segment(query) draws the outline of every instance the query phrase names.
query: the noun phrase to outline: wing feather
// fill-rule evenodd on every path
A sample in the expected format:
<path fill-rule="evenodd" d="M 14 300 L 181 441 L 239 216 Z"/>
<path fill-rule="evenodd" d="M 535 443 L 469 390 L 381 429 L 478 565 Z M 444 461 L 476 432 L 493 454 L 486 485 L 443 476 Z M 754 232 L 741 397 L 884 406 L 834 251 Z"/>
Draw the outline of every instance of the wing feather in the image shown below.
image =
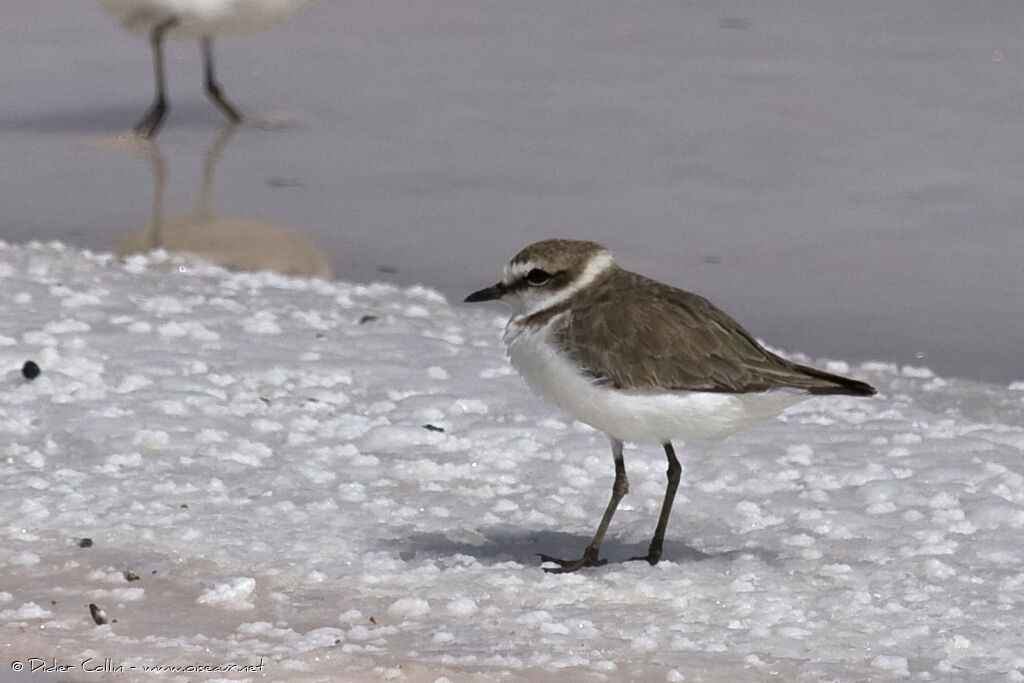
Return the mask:
<path fill-rule="evenodd" d="M 820 393 L 862 393 L 839 383 L 843 378 L 818 371 L 808 374 L 803 367 L 790 362 L 766 350 L 739 324 L 703 297 L 659 283 L 627 271 L 620 270 L 587 295 L 588 303 L 576 302 L 566 313 L 567 318 L 556 336 L 557 343 L 597 381 L 621 388 L 667 388 L 675 390 L 715 391 L 741 393 L 781 387 L 792 387 Z"/>

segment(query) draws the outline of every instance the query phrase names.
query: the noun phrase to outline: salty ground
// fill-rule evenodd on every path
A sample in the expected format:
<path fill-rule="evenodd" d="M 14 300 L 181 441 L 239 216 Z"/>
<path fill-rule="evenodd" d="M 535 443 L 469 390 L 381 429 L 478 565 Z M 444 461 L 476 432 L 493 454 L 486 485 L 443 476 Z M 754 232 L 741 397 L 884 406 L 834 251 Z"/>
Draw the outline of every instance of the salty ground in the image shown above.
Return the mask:
<path fill-rule="evenodd" d="M 545 575 L 536 553 L 573 556 L 588 542 L 611 487 L 612 464 L 604 437 L 542 405 L 509 369 L 500 340 L 503 311 L 452 304 L 433 289 L 231 272 L 166 253 L 122 259 L 54 244 L 0 245 L 0 576 L 0 679 L 21 666 L 66 667 L 62 674 L 22 673 L 18 680 L 559 681 L 819 681 L 823 680 L 1024 681 L 1024 542 L 1024 381 L 988 384 L 939 377 L 923 367 L 804 359 L 872 382 L 881 392 L 875 398 L 823 397 L 800 403 L 777 420 L 724 439 L 680 448 L 685 473 L 663 561 L 655 567 L 625 559 L 645 551 L 663 490 L 664 462 L 657 449 L 627 449 L 631 487 L 603 548 L 608 565 L 571 575 Z M 26 359 L 42 368 L 32 381 L 20 374 Z M 146 673 L 145 666 L 185 667 L 177 672 Z M 108 624 L 95 624 L 89 605 L 102 609 Z"/>

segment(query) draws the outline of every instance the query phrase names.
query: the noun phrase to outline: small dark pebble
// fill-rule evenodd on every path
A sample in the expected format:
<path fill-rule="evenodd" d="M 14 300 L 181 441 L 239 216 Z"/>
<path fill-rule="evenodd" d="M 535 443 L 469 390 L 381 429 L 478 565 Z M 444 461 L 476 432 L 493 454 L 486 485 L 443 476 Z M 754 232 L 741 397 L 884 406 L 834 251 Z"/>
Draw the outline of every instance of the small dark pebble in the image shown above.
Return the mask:
<path fill-rule="evenodd" d="M 141 577 L 130 570 L 126 570 L 122 573 L 127 582 L 139 581 Z"/>
<path fill-rule="evenodd" d="M 302 180 L 297 178 L 270 177 L 266 181 L 266 185 L 273 188 L 285 188 L 302 187 L 304 184 Z"/>
<path fill-rule="evenodd" d="M 378 320 L 378 316 L 374 315 L 364 315 L 359 319 L 358 323 L 361 325 Z"/>
<path fill-rule="evenodd" d="M 94 541 L 90 538 L 80 538 L 77 543 L 78 547 L 83 548 L 87 548 L 92 547 Z"/>
<path fill-rule="evenodd" d="M 445 432 L 444 428 L 436 426 L 432 424 L 426 424 L 421 427 L 429 431 L 442 433 Z"/>
<path fill-rule="evenodd" d="M 95 604 L 90 602 L 89 607 L 90 613 L 94 622 L 98 625 L 103 625 L 108 623 L 108 619 L 104 611 Z"/>
<path fill-rule="evenodd" d="M 29 360 L 24 363 L 21 370 L 23 377 L 29 380 L 32 380 L 39 376 L 41 371 L 38 365 L 33 361 Z"/>

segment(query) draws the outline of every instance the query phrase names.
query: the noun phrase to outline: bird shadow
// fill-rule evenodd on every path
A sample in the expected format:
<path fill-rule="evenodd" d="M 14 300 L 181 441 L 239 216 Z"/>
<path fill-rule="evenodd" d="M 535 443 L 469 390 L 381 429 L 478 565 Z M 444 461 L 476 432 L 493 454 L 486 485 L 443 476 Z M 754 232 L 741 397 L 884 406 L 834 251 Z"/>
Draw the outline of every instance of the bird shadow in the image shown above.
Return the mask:
<path fill-rule="evenodd" d="M 407 562 L 423 557 L 440 558 L 462 555 L 471 557 L 486 565 L 512 562 L 523 565 L 541 565 L 541 554 L 569 558 L 579 557 L 591 540 L 590 536 L 554 531 L 528 531 L 494 528 L 477 530 L 478 537 L 464 541 L 442 533 L 418 533 L 406 537 L 396 543 L 400 558 Z M 724 560 L 731 561 L 743 556 L 754 556 L 769 565 L 778 561 L 779 552 L 756 548 L 747 548 L 710 552 L 706 552 L 678 541 L 665 541 L 661 560 L 683 564 L 712 560 Z M 630 562 L 639 557 L 646 557 L 648 550 L 647 543 L 628 543 L 608 537 L 601 545 L 601 557 L 611 565 Z"/>
<path fill-rule="evenodd" d="M 129 132 L 135 121 L 145 108 L 146 102 L 140 101 L 136 103 L 41 112 L 19 117 L 0 118 L 0 130 L 19 131 L 41 134 L 73 133 L 78 134 L 111 134 Z M 221 124 L 216 112 L 207 111 L 209 105 L 204 102 L 186 103 L 174 106 L 173 114 L 175 126 L 195 128 Z"/>
<path fill-rule="evenodd" d="M 61 134 L 94 135 L 133 135 L 132 127 L 145 108 L 145 101 L 135 103 L 32 113 L 27 115 L 12 117 L 0 117 L 0 130 L 50 135 Z M 174 104 L 168 115 L 168 121 L 176 128 L 192 130 L 211 128 L 218 130 L 223 127 L 224 118 L 206 101 L 188 101 Z M 273 132 L 303 126 L 304 117 L 286 112 L 257 113 L 245 117 L 244 126 Z"/>

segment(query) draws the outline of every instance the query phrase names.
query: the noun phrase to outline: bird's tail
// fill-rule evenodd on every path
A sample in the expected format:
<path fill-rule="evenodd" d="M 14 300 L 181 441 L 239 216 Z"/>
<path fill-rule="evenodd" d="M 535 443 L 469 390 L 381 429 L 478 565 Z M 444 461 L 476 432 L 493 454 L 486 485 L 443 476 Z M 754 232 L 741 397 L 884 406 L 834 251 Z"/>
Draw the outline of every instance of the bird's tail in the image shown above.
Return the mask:
<path fill-rule="evenodd" d="M 810 394 L 838 394 L 864 396 L 876 395 L 877 391 L 873 386 L 861 381 L 822 371 L 814 368 L 793 363 L 793 368 L 813 379 L 820 380 L 821 383 L 816 382 L 811 386 L 805 387 Z"/>

